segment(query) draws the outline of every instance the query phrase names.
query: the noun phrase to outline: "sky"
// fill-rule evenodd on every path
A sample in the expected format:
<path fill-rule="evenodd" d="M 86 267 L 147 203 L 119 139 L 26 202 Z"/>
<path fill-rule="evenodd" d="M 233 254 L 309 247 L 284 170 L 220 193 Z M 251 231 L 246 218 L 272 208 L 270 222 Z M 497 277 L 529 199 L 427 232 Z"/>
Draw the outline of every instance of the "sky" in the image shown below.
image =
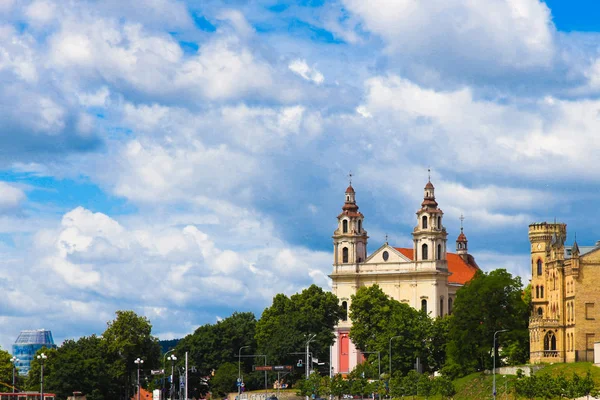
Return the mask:
<path fill-rule="evenodd" d="M 51 329 L 56 342 L 103 332 L 116 310 L 133 310 L 148 317 L 160 339 L 178 338 L 239 311 L 253 311 L 258 318 L 277 292 L 291 295 L 314 283 L 329 290 L 332 258 L 332 240 L 350 172 L 372 251 L 380 247 L 388 234 L 391 245 L 408 248 L 429 169 L 453 249 L 462 213 L 470 251 L 484 271 L 504 267 L 527 283 L 530 267 L 527 231 L 529 223 L 555 220 L 567 223 L 568 241 L 588 246 L 600 239 L 597 226 L 600 179 L 597 160 L 600 153 L 600 27 L 598 2 L 553 0 L 408 0 L 198 1 L 154 0 L 138 1 L 0 0 L 0 291 L 0 346 L 8 351 L 21 329 Z"/>

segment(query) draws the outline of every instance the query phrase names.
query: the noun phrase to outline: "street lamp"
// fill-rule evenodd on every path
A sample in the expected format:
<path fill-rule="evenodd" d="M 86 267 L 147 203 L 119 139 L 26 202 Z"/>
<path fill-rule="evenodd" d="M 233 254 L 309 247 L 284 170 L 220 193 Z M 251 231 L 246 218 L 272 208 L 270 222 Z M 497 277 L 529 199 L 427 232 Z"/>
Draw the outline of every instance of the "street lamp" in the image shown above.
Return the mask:
<path fill-rule="evenodd" d="M 47 357 L 44 353 L 42 353 L 36 356 L 39 362 L 41 367 L 40 374 L 40 400 L 44 400 L 43 383 L 43 381 L 44 361 L 48 358 Z"/>
<path fill-rule="evenodd" d="M 177 357 L 173 354 L 167 357 L 167 358 L 170 362 L 171 360 L 172 367 L 171 376 L 170 395 L 170 399 L 173 400 L 174 394 L 174 363 L 177 359 Z"/>
<path fill-rule="evenodd" d="M 493 399 L 495 400 L 496 398 L 496 379 L 495 372 L 496 348 L 496 335 L 499 333 L 508 331 L 508 329 L 505 329 L 494 332 L 493 339 Z"/>
<path fill-rule="evenodd" d="M 237 382 L 238 388 L 238 400 L 240 400 L 241 394 L 241 381 L 242 383 L 241 374 L 241 353 L 242 349 L 252 347 L 248 345 L 247 346 L 243 346 L 239 348 L 238 355 L 238 378 Z"/>
<path fill-rule="evenodd" d="M 138 357 L 134 362 L 137 366 L 137 388 L 138 394 L 137 396 L 138 400 L 140 400 L 140 367 L 144 362 L 144 360 Z"/>
<path fill-rule="evenodd" d="M 12 372 L 12 383 L 13 391 L 15 391 L 16 393 L 15 384 L 15 374 L 16 364 L 19 360 L 18 358 L 13 356 L 10 360 L 13 365 Z"/>
<path fill-rule="evenodd" d="M 316 335 L 317 334 L 313 334 L 308 337 L 307 336 L 306 349 L 306 365 L 305 370 L 306 374 L 306 378 L 308 381 L 310 374 L 309 358 L 310 350 L 310 343 L 315 339 Z M 310 396 L 306 395 L 306 400 L 308 400 Z"/>
<path fill-rule="evenodd" d="M 162 375 L 163 373 L 162 386 L 161 394 L 160 398 L 163 399 L 164 394 L 165 390 L 165 373 L 166 369 L 165 368 L 165 362 L 167 355 L 168 354 L 174 351 L 176 349 L 170 349 L 172 350 L 168 350 L 163 356 L 163 370 Z"/>

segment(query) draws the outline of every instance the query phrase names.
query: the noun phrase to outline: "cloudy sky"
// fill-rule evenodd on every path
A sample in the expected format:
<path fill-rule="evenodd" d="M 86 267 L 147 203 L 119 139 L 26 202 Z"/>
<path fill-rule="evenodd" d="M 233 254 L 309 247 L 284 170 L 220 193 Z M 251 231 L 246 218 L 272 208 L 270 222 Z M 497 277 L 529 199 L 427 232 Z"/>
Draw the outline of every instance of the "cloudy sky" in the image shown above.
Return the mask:
<path fill-rule="evenodd" d="M 148 0 L 144 1 L 0 0 L 0 291 L 0 345 L 7 350 L 21 329 L 51 328 L 57 341 L 102 332 L 117 309 L 132 309 L 149 317 L 160 339 L 182 337 L 201 324 L 212 323 L 236 310 L 260 313 L 276 293 L 292 294 L 314 283 L 328 289 L 333 234 L 350 170 L 373 251 L 389 236 L 392 245 L 411 246 L 410 234 L 430 168 L 453 248 L 463 212 L 470 249 L 484 270 L 502 267 L 529 279 L 527 224 L 556 218 L 568 224 L 570 242 L 576 231 L 580 245 L 600 240 L 597 227 L 600 180 L 597 161 L 600 153 L 600 41 L 597 6 L 592 1 L 534 0 L 459 0 L 219 1 Z"/>

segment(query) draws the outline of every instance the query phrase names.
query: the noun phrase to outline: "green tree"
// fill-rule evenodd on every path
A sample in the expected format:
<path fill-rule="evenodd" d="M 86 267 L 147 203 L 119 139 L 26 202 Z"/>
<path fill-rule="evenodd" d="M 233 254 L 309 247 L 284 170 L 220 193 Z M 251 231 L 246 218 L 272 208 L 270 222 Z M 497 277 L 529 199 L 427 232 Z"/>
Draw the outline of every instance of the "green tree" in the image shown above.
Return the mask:
<path fill-rule="evenodd" d="M 382 366 L 389 365 L 389 348 L 391 339 L 393 373 L 405 374 L 412 368 L 418 356 L 426 369 L 431 368 L 428 364 L 428 345 L 430 350 L 439 345 L 438 338 L 432 338 L 432 320 L 424 313 L 391 298 L 384 293 L 378 285 L 373 285 L 368 287 L 361 287 L 352 298 L 350 310 L 350 316 L 353 322 L 349 335 L 353 342 L 359 350 L 380 353 Z M 377 354 L 370 354 L 368 358 L 371 363 L 377 363 Z M 433 351 L 431 358 L 435 357 Z"/>
<path fill-rule="evenodd" d="M 0 349 L 0 382 L 6 383 L 8 385 L 12 385 L 13 364 L 10 360 L 12 356 L 6 351 Z M 0 392 L 5 392 L 12 391 L 8 387 L 4 386 L 0 386 Z"/>
<path fill-rule="evenodd" d="M 315 285 L 311 285 L 310 287 L 290 297 L 280 294 L 276 295 L 271 306 L 265 309 L 256 325 L 256 340 L 259 354 L 267 354 L 269 363 L 295 365 L 298 359 L 305 359 L 302 354 L 291 354 L 304 352 L 307 339 L 310 335 L 316 335 L 310 344 L 310 351 L 316 359 L 328 359 L 330 347 L 333 343 L 334 339 L 333 329 L 341 317 L 343 312 L 336 296 Z"/>
<path fill-rule="evenodd" d="M 330 385 L 330 394 L 334 396 L 339 400 L 341 399 L 344 394 L 348 394 L 350 392 L 348 382 L 348 380 L 344 379 L 341 374 L 337 374 L 333 376 Z"/>
<path fill-rule="evenodd" d="M 213 395 L 216 395 L 221 397 L 226 395 L 228 393 L 233 392 L 237 390 L 236 381 L 237 379 L 238 367 L 237 363 L 228 362 L 220 365 L 211 379 L 210 384 Z"/>
<path fill-rule="evenodd" d="M 44 347 L 37 351 L 30 365 L 30 369 L 25 382 L 25 386 L 27 390 L 40 391 L 40 387 L 41 365 L 37 358 L 37 356 L 43 353 L 48 357 L 43 362 L 44 376 L 52 375 L 55 367 L 55 361 L 57 354 L 57 349 L 49 349 Z M 55 389 L 50 385 L 49 387 L 45 379 L 45 391 L 48 392 Z"/>
<path fill-rule="evenodd" d="M 456 370 L 463 374 L 481 370 L 492 367 L 492 354 L 494 332 L 508 328 L 508 332 L 497 335 L 496 347 L 506 347 L 511 343 L 519 343 L 523 349 L 529 348 L 527 330 L 529 313 L 528 306 L 523 297 L 523 288 L 519 277 L 514 277 L 503 268 L 486 273 L 480 272 L 469 282 L 457 291 L 452 318 L 450 322 L 449 339 L 447 347 L 447 370 Z M 513 350 L 514 360 L 520 360 L 519 352 Z M 496 356 L 497 366 L 502 359 Z"/>
<path fill-rule="evenodd" d="M 135 375 L 137 371 L 137 366 L 134 362 L 137 358 L 144 359 L 143 373 L 152 369 L 157 369 L 160 364 L 160 346 L 157 338 L 151 335 L 152 326 L 149 320 L 143 316 L 138 316 L 134 311 L 116 311 L 116 319 L 107 323 L 108 327 L 102 335 L 106 348 L 106 361 L 109 366 L 110 374 L 121 390 L 117 398 L 122 399 L 130 398 L 135 391 Z"/>

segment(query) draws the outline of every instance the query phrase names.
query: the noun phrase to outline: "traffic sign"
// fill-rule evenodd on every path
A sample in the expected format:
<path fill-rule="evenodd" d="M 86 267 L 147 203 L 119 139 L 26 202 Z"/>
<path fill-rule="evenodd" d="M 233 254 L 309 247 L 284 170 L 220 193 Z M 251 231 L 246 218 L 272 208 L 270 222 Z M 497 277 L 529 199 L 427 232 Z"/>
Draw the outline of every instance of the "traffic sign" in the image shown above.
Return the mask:
<path fill-rule="evenodd" d="M 164 369 L 161 369 L 157 370 L 151 370 L 151 375 L 159 375 L 164 374 Z"/>

